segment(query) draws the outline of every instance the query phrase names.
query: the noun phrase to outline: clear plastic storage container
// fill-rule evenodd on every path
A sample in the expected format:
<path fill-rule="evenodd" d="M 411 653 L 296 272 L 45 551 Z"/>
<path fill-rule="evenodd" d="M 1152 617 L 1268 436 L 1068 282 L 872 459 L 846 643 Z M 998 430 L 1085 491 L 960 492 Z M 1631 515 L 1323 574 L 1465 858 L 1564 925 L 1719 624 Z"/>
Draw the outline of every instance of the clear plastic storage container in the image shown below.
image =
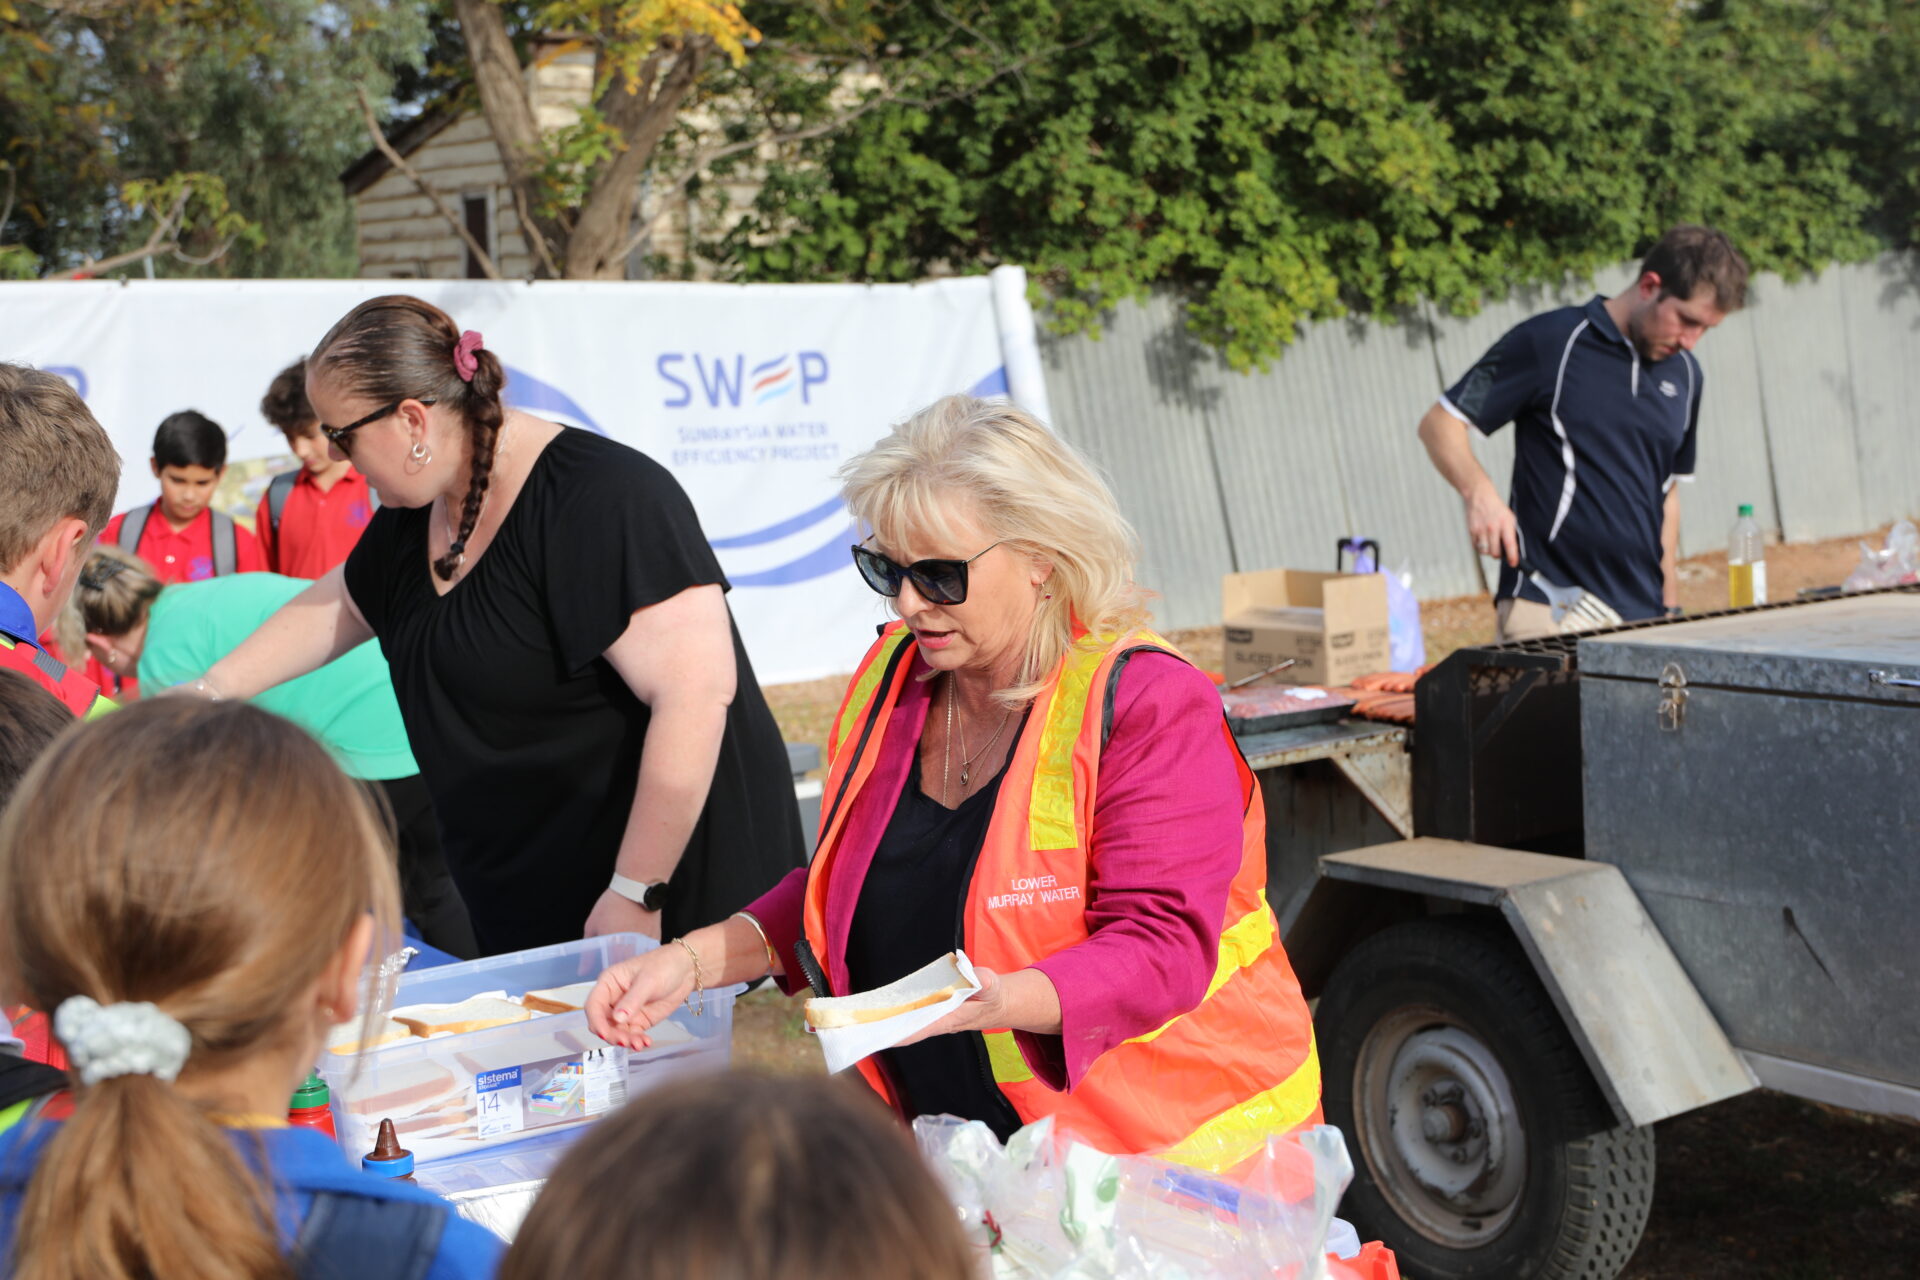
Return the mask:
<path fill-rule="evenodd" d="M 588 1029 L 584 1011 L 536 1015 L 527 1020 L 465 1033 L 397 1040 L 356 1056 L 327 1053 L 321 1070 L 331 1093 L 338 1142 L 351 1158 L 371 1150 L 380 1119 L 393 1118 L 400 1141 L 420 1164 L 465 1157 L 490 1147 L 582 1126 L 648 1088 L 679 1076 L 724 1070 L 730 1062 L 733 1003 L 743 986 L 706 991 L 700 1014 L 683 1006 L 655 1031 L 654 1047 L 636 1052 L 605 1044 Z M 595 979 L 606 967 L 659 946 L 639 934 L 609 935 L 405 974 L 399 980 L 393 1006 L 452 1005 L 476 996 L 503 994 L 507 998 Z"/>
<path fill-rule="evenodd" d="M 435 1161 L 416 1169 L 416 1184 L 448 1200 L 461 1217 L 483 1227 L 510 1244 L 552 1170 L 582 1130 L 575 1126 L 478 1151 L 474 1154 Z"/>

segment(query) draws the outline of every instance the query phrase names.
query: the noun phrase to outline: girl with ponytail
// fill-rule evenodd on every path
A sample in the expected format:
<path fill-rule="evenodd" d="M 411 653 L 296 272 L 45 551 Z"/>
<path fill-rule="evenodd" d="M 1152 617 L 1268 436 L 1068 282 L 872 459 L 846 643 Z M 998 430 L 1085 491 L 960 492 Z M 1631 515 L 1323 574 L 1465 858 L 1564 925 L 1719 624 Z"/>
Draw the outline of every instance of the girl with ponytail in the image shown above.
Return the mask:
<path fill-rule="evenodd" d="M 0 1137 L 0 1263 L 15 1280 L 303 1280 L 352 1272 L 356 1280 L 472 1280 L 493 1274 L 498 1244 L 426 1192 L 359 1172 L 324 1134 L 285 1126 L 287 1100 L 320 1056 L 332 1026 L 373 1014 L 360 1008 L 365 960 L 397 934 L 397 892 L 381 829 L 366 801 L 314 740 L 288 721 L 247 706 L 164 697 L 69 731 L 32 767 L 0 821 L 0 978 L 6 996 L 48 1011 L 71 1064 L 72 1094 L 53 1097 Z"/>
<path fill-rule="evenodd" d="M 307 392 L 330 443 L 373 483 L 383 504 L 345 565 L 317 581 L 192 687 L 207 697 L 246 697 L 305 673 L 377 635 L 440 826 L 445 855 L 485 954 L 628 930 L 664 939 L 742 907 L 805 859 L 784 744 L 742 647 L 724 597 L 727 584 L 684 491 L 664 468 L 638 452 L 588 431 L 565 428 L 505 405 L 506 370 L 481 336 L 421 299 L 394 295 L 362 302 L 332 328 L 307 359 Z"/>

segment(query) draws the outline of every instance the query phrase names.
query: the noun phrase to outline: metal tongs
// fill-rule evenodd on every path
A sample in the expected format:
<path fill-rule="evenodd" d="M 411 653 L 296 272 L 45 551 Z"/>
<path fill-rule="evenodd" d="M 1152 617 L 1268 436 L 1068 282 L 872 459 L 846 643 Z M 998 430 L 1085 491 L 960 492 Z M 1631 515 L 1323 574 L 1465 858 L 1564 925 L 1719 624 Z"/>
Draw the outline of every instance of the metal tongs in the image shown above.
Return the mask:
<path fill-rule="evenodd" d="M 1624 618 L 1606 602 L 1594 594 L 1578 586 L 1561 586 L 1553 583 L 1523 558 L 1519 567 L 1531 583 L 1547 596 L 1554 623 L 1559 627 L 1571 616 L 1580 631 L 1621 626 Z"/>
<path fill-rule="evenodd" d="M 1298 658 L 1289 658 L 1257 672 L 1220 686 L 1222 692 L 1232 691 L 1254 683 L 1266 677 L 1291 667 L 1297 664 Z"/>

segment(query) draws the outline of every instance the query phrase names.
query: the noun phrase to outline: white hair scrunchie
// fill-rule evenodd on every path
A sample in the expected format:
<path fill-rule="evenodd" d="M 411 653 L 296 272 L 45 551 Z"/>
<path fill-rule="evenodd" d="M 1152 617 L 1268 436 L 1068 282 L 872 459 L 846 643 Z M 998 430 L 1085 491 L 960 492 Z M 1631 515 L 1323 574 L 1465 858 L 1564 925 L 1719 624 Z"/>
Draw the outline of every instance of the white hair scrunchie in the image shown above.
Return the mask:
<path fill-rule="evenodd" d="M 150 1002 L 126 1002 L 104 1006 L 86 995 L 76 995 L 61 1002 L 54 1016 L 54 1029 L 83 1085 L 91 1086 L 102 1080 L 128 1075 L 147 1074 L 172 1083 L 186 1062 L 191 1048 L 191 1035 L 182 1024 Z"/>

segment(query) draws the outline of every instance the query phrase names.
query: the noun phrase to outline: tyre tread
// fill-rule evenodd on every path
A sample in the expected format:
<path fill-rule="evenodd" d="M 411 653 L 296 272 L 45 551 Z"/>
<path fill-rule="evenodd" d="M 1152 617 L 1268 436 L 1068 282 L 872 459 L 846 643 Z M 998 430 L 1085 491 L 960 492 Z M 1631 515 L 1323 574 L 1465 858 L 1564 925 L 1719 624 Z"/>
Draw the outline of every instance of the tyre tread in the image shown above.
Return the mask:
<path fill-rule="evenodd" d="M 1425 958 L 1470 971 L 1486 996 L 1505 1012 L 1507 1028 L 1545 1079 L 1549 1096 L 1561 1100 L 1554 1116 L 1565 1123 L 1543 1135 L 1563 1144 L 1569 1170 L 1564 1210 L 1549 1256 L 1536 1274 L 1543 1280 L 1607 1280 L 1622 1271 L 1639 1243 L 1650 1212 L 1654 1181 L 1654 1141 L 1652 1129 L 1619 1124 L 1533 968 L 1501 920 L 1450 917 L 1404 923 L 1368 937 L 1343 958 L 1323 993 L 1316 1021 L 1330 1027 L 1346 1002 L 1402 966 Z"/>

